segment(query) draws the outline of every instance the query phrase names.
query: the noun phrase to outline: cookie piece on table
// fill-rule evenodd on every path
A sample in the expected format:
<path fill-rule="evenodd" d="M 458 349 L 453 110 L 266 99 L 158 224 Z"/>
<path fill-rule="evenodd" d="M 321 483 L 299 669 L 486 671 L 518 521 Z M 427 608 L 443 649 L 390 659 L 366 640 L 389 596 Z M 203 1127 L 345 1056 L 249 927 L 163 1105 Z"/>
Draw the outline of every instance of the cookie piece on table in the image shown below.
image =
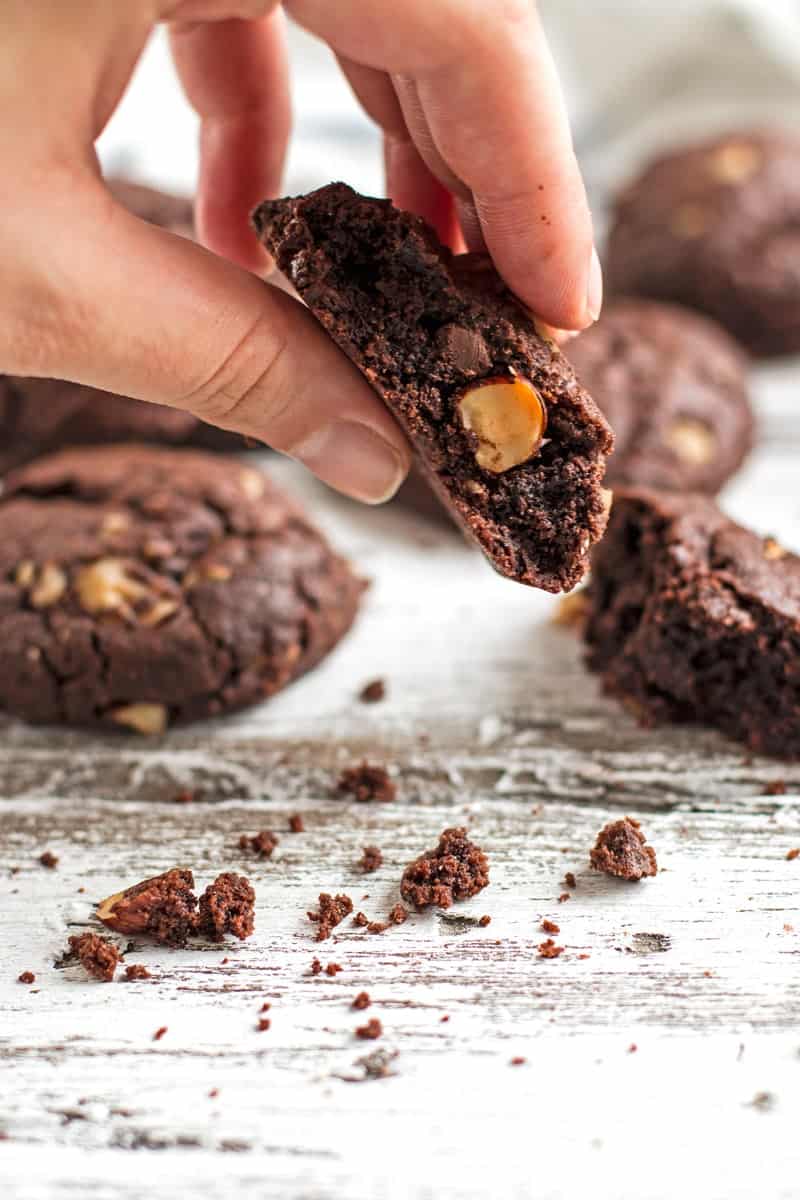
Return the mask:
<path fill-rule="evenodd" d="M 82 385 L 58 380 L 0 376 L 0 474 L 39 456 L 70 445 L 144 441 L 169 444 L 190 444 L 214 450 L 244 450 L 247 442 L 241 436 L 206 424 L 190 413 L 117 395 Z M 108 180 L 109 188 L 119 201 L 141 218 L 189 238 L 194 236 L 193 203 L 189 198 L 171 195 L 128 180 Z"/>
<path fill-rule="evenodd" d="M 173 724 L 215 715 L 263 700 L 314 666 L 339 641 L 354 619 L 363 586 L 296 504 L 261 473 L 230 459 L 194 451 L 127 445 L 66 451 L 37 461 L 9 475 L 0 499 L 0 708 L 33 723 L 59 723 L 158 734 Z"/>
<path fill-rule="evenodd" d="M 571 588 L 585 573 L 590 546 L 602 535 L 607 516 L 601 479 L 613 441 L 609 428 L 588 394 L 579 386 L 566 359 L 537 330 L 531 317 L 507 289 L 485 255 L 452 256 L 423 221 L 380 200 L 361 197 L 343 184 L 332 184 L 304 197 L 264 202 L 253 215 L 258 236 L 324 328 L 356 364 L 404 428 L 434 489 L 502 575 L 552 592 Z"/>
<path fill-rule="evenodd" d="M 586 635 L 589 665 L 601 675 L 606 691 L 622 699 L 646 725 L 665 721 L 701 723 L 719 729 L 757 751 L 788 758 L 800 758 L 800 559 L 769 538 L 763 538 L 733 522 L 707 497 L 636 489 L 616 493 L 607 535 L 593 555 Z"/>
<path fill-rule="evenodd" d="M 608 290 L 677 302 L 697 309 L 717 319 L 738 340 L 759 356 L 800 352 L 800 139 L 782 132 L 754 131 L 728 134 L 662 155 L 650 164 L 617 198 L 608 242 L 606 280 Z"/>
<path fill-rule="evenodd" d="M 615 435 L 615 448 L 608 465 L 606 480 L 609 487 L 642 485 L 660 489 L 716 493 L 742 464 L 754 441 L 754 418 L 747 387 L 747 359 L 733 340 L 717 323 L 685 308 L 639 299 L 616 299 L 607 304 L 598 322 L 570 343 L 565 351 L 578 375 L 610 423 Z"/>

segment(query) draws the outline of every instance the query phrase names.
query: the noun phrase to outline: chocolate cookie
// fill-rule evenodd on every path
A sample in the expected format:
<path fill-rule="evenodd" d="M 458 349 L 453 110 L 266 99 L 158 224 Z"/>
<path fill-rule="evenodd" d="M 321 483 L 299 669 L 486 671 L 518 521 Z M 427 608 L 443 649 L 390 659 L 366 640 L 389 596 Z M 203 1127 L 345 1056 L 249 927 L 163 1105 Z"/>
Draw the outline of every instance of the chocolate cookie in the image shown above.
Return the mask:
<path fill-rule="evenodd" d="M 712 726 L 746 743 L 753 750 L 792 759 L 800 755 L 800 559 L 768 538 L 764 539 L 731 521 L 707 497 L 637 490 L 616 493 L 607 535 L 593 555 L 586 633 L 589 665 L 601 674 L 606 690 L 624 700 L 646 724 L 664 721 L 697 722 Z"/>
<path fill-rule="evenodd" d="M 246 442 L 239 435 L 207 425 L 189 413 L 116 395 L 78 384 L 56 380 L 0 376 L 0 474 L 43 454 L 71 445 L 131 441 L 197 445 L 216 450 L 243 450 Z M 119 201 L 143 219 L 187 237 L 193 237 L 193 206 L 191 200 L 166 194 L 148 187 L 123 180 L 110 180 L 108 185 Z"/>
<path fill-rule="evenodd" d="M 741 343 L 760 356 L 800 352 L 800 139 L 777 132 L 746 132 L 718 138 L 661 156 L 618 196 L 608 244 L 606 280 L 610 290 L 682 303 L 718 319 Z"/>
<path fill-rule="evenodd" d="M 255 211 L 254 222 L 261 240 L 327 331 L 357 365 L 405 429 L 434 488 L 501 574 L 553 592 L 573 587 L 585 572 L 589 548 L 601 535 L 607 520 L 602 478 L 613 436 L 590 397 L 578 384 L 566 359 L 538 333 L 531 318 L 506 288 L 485 255 L 453 256 L 420 219 L 394 209 L 388 201 L 363 198 L 343 184 L 332 184 L 305 197 L 265 202 Z"/>
<path fill-rule="evenodd" d="M 615 435 L 615 449 L 608 465 L 606 480 L 610 487 L 643 485 L 661 489 L 716 493 L 741 465 L 754 440 L 754 417 L 747 390 L 745 357 L 721 326 L 689 310 L 644 300 L 621 299 L 608 303 L 599 321 L 564 349 L 578 375 L 610 423 Z"/>
<path fill-rule="evenodd" d="M 353 622 L 363 586 L 296 505 L 260 472 L 205 453 L 136 446 L 71 450 L 39 460 L 8 476 L 0 501 L 0 708 L 34 723 L 64 723 L 158 734 L 173 724 L 214 715 L 263 700 L 311 668 L 335 645 Z"/>

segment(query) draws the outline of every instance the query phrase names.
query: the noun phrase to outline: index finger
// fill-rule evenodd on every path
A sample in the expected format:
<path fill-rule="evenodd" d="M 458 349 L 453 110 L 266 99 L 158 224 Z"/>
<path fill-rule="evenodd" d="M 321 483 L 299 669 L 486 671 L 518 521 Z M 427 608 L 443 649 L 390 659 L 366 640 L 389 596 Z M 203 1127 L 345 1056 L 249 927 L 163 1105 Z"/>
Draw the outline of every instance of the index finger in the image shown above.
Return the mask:
<path fill-rule="evenodd" d="M 498 269 L 514 292 L 545 321 L 562 329 L 581 328 L 595 320 L 602 302 L 602 281 L 593 243 L 592 223 L 555 68 L 533 0 L 495 0 L 491 7 L 477 0 L 407 0 L 375 0 L 365 7 L 359 0 L 339 0 L 334 11 L 326 0 L 287 0 L 290 12 L 347 58 L 391 72 L 409 130 L 423 158 L 440 179 L 445 171 L 459 180 L 471 198 L 483 238 Z"/>

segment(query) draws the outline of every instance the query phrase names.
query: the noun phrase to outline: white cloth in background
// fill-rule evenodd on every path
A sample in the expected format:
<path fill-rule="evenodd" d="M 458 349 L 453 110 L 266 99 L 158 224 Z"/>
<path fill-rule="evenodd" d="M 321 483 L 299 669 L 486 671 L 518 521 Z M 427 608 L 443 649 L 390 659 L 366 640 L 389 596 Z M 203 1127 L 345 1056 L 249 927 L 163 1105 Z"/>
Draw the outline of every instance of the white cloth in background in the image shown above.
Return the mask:
<path fill-rule="evenodd" d="M 780 123 L 800 130 L 800 0 L 538 0 L 565 85 L 578 150 L 599 224 L 609 190 L 651 153 L 670 144 L 712 131 L 762 123 Z M 286 191 L 298 193 L 338 177 L 367 192 L 380 193 L 382 182 L 379 135 L 359 109 L 327 48 L 295 28 L 290 31 L 296 125 L 286 174 Z M 145 180 L 182 189 L 192 188 L 196 172 L 196 121 L 182 97 L 161 33 L 152 40 L 128 94 L 100 143 L 101 158 L 108 167 L 131 170 Z"/>

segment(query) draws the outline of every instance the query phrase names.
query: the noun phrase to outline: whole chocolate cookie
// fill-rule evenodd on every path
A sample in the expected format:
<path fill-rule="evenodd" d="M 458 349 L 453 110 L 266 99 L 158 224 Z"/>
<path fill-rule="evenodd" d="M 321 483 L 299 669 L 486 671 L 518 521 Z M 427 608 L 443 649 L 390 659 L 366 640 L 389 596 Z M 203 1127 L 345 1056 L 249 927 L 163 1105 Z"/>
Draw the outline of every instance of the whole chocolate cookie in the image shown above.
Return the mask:
<path fill-rule="evenodd" d="M 0 474 L 43 454 L 71 445 L 130 441 L 196 445 L 215 450 L 243 450 L 246 443 L 239 435 L 210 426 L 187 412 L 128 398 L 70 382 L 0 375 Z M 174 196 L 125 180 L 109 180 L 108 185 L 119 201 L 141 218 L 187 237 L 193 237 L 193 203 L 187 198 Z"/>
<path fill-rule="evenodd" d="M 580 378 L 608 420 L 615 434 L 615 448 L 605 476 L 609 487 L 643 485 L 661 489 L 716 493 L 740 466 L 754 442 L 754 418 L 747 388 L 747 360 L 736 344 L 717 323 L 684 308 L 637 299 L 618 299 L 607 304 L 599 321 L 566 346 L 565 351 Z"/>
<path fill-rule="evenodd" d="M 356 364 L 404 428 L 435 491 L 502 575 L 552 592 L 572 588 L 585 572 L 589 548 L 602 534 L 607 518 L 602 478 L 613 441 L 609 428 L 588 394 L 578 384 L 567 360 L 538 332 L 531 317 L 507 289 L 486 255 L 453 256 L 420 219 L 396 209 L 387 201 L 361 197 L 343 184 L 331 184 L 305 197 L 264 202 L 253 215 L 259 237 L 325 329 Z"/>
<path fill-rule="evenodd" d="M 606 537 L 593 555 L 586 634 L 589 665 L 601 674 L 606 690 L 624 700 L 645 723 L 664 721 L 696 722 L 712 726 L 746 743 L 752 750 L 789 758 L 800 758 L 800 559 L 777 544 L 734 523 L 707 497 L 636 489 L 616 493 Z"/>
<path fill-rule="evenodd" d="M 0 708 L 31 722 L 96 726 L 157 734 L 174 724 L 214 715 L 263 700 L 311 668 L 336 644 L 352 623 L 363 586 L 296 505 L 262 474 L 232 459 L 191 451 L 128 445 L 91 449 L 81 448 L 44 458 L 9 475 L 0 498 Z"/>
<path fill-rule="evenodd" d="M 608 247 L 605 279 L 610 290 L 682 303 L 715 317 L 736 339 L 760 356 L 800 352 L 800 139 L 777 132 L 734 133 L 663 155 L 651 163 L 617 198 Z"/>

